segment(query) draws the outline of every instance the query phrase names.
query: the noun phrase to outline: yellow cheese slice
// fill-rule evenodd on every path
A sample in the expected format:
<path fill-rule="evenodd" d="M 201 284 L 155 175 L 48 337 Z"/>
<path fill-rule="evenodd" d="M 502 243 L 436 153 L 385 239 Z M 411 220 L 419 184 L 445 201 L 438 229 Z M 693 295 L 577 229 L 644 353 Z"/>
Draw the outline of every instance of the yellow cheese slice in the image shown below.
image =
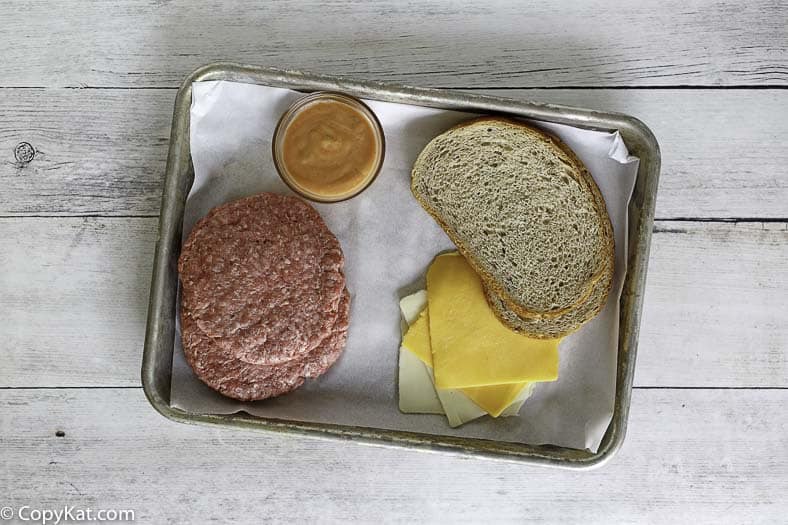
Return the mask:
<path fill-rule="evenodd" d="M 432 355 L 430 343 L 428 316 L 428 308 L 423 308 L 417 319 L 410 326 L 402 341 L 402 346 L 409 350 L 415 355 L 427 366 L 431 368 L 433 367 Z"/>
<path fill-rule="evenodd" d="M 407 413 L 435 413 L 435 402 L 441 410 L 437 412 L 445 415 L 450 426 L 454 428 L 483 416 L 487 413 L 474 403 L 459 390 L 435 390 L 431 366 L 428 366 L 406 347 L 401 345 L 400 350 L 400 368 L 399 383 L 400 411 Z M 406 326 L 403 330 L 403 339 L 408 325 L 415 323 L 428 303 L 425 289 L 403 298 L 399 303 Z M 507 415 L 517 415 L 529 392 L 524 391 L 519 398 L 505 410 Z M 431 364 L 431 353 L 427 347 L 428 360 Z"/>
<path fill-rule="evenodd" d="M 462 393 L 492 417 L 497 417 L 513 403 L 518 396 L 529 384 L 528 382 L 516 383 L 461 389 Z M 429 308 L 424 308 L 403 338 L 402 346 L 411 352 L 428 367 L 433 367 L 429 328 Z M 438 395 L 447 392 L 447 389 L 438 389 Z"/>
<path fill-rule="evenodd" d="M 435 384 L 438 389 L 453 388 L 466 388 L 515 383 L 554 381 L 558 375 L 558 339 L 540 340 L 527 337 L 510 330 L 497 319 L 486 301 L 481 281 L 475 272 L 458 252 L 437 256 L 427 271 L 427 283 L 429 318 L 429 329 Z"/>
<path fill-rule="evenodd" d="M 480 387 L 466 388 L 460 389 L 463 393 L 487 413 L 493 417 L 497 417 L 510 406 L 524 389 L 530 385 L 527 381 L 522 383 L 517 383 Z"/>

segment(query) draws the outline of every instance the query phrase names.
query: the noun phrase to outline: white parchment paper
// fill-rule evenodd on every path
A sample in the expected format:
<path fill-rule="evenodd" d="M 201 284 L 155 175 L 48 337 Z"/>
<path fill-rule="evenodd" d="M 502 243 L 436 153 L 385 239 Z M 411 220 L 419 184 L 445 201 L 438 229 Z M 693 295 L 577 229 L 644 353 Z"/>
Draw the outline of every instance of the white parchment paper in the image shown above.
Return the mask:
<path fill-rule="evenodd" d="M 435 254 L 454 245 L 409 192 L 410 170 L 419 152 L 435 136 L 455 124 L 478 115 L 413 106 L 367 101 L 382 123 L 386 140 L 386 154 L 383 169 L 376 181 L 362 195 L 342 203 L 315 206 L 338 237 L 346 257 L 347 286 L 352 296 L 351 319 L 347 347 L 341 359 L 326 375 L 283 397 L 246 404 L 222 397 L 201 383 L 184 360 L 179 329 L 176 334 L 170 404 L 189 412 L 223 414 L 241 412 L 289 420 L 313 421 L 538 444 L 550 444 L 596 451 L 613 415 L 620 296 L 626 262 L 627 207 L 636 176 L 638 159 L 630 156 L 618 134 L 589 131 L 562 125 L 533 122 L 563 139 L 587 165 L 605 198 L 614 229 L 616 246 L 616 271 L 611 296 L 599 316 L 561 343 L 559 381 L 539 385 L 522 409 L 520 417 L 494 419 L 486 417 L 452 430 L 442 416 L 403 414 L 397 409 L 397 365 L 400 337 L 399 298 L 423 287 L 426 268 Z M 196 177 L 187 201 L 184 220 L 184 237 L 209 209 L 224 202 L 263 191 L 292 193 L 279 179 L 272 161 L 271 140 L 277 120 L 293 101 L 304 95 L 290 90 L 222 81 L 194 83 L 191 113 L 191 152 Z"/>

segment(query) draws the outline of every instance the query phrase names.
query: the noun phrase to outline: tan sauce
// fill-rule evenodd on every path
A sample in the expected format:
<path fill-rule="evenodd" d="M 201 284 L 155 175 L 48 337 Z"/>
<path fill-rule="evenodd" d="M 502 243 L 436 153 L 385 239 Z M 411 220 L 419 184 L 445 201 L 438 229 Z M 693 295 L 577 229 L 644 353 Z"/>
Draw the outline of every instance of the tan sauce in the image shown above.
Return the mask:
<path fill-rule="evenodd" d="M 307 105 L 295 115 L 287 127 L 282 144 L 282 159 L 286 169 L 295 184 L 312 193 L 325 196 L 335 196 L 353 193 L 355 189 L 365 184 L 374 174 L 379 153 L 379 148 L 372 125 L 362 113 L 349 105 L 338 101 L 319 101 Z"/>

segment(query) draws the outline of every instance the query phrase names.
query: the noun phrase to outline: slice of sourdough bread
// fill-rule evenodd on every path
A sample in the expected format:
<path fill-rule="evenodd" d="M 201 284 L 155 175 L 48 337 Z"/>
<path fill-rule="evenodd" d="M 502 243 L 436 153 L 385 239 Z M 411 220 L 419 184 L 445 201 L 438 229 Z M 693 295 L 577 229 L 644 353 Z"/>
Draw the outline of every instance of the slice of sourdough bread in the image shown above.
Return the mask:
<path fill-rule="evenodd" d="M 612 229 L 604 201 L 587 169 L 568 147 L 552 136 L 514 120 L 488 117 L 474 120 L 451 129 L 432 140 L 419 155 L 412 172 L 412 192 L 425 209 L 436 219 L 501 303 L 497 311 L 512 329 L 522 324 L 503 314 L 507 311 L 522 319 L 538 319 L 543 326 L 544 319 L 561 316 L 581 306 L 588 311 L 598 311 L 608 295 L 598 291 L 610 287 L 599 284 L 610 267 L 612 272 L 614 251 Z"/>

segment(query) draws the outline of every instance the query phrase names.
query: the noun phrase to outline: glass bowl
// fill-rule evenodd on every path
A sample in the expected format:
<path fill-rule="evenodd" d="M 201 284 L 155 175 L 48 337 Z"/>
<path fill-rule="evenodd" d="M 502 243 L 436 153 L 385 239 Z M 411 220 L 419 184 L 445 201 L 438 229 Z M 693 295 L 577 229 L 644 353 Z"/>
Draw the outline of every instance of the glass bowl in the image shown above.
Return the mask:
<path fill-rule="evenodd" d="M 339 93 L 331 92 L 314 92 L 295 101 L 281 117 L 275 129 L 272 143 L 274 164 L 281 178 L 293 191 L 310 200 L 323 203 L 340 202 L 356 196 L 369 187 L 376 178 L 382 166 L 385 152 L 385 138 L 381 124 L 370 108 L 359 99 Z M 306 112 L 317 105 L 324 111 L 330 111 L 333 104 L 343 105 L 333 108 L 341 112 L 350 108 L 370 127 L 359 132 L 364 135 L 360 140 L 371 141 L 373 149 L 371 162 L 364 160 L 368 155 L 360 149 L 354 151 L 353 137 L 345 135 L 344 145 L 340 139 L 347 129 L 341 127 L 336 120 L 324 115 L 325 121 L 315 129 L 311 129 L 306 135 L 298 135 L 297 126 L 292 128 L 293 136 L 289 134 L 294 123 L 298 124 L 300 117 L 306 118 Z M 301 149 L 310 148 L 310 155 L 325 153 L 328 157 L 327 162 L 341 167 L 352 164 L 353 154 L 357 153 L 356 158 L 363 161 L 363 166 L 354 171 L 353 178 L 342 185 L 332 179 L 328 167 L 302 168 L 302 172 L 306 170 L 314 180 L 306 181 L 293 174 L 298 171 L 292 164 L 299 159 L 293 160 L 295 153 L 287 153 L 287 139 L 300 141 Z M 325 171 L 326 185 L 321 191 L 320 186 L 321 170 Z M 338 151 L 344 152 L 348 158 L 346 163 Z M 371 129 L 371 137 L 366 135 Z"/>

